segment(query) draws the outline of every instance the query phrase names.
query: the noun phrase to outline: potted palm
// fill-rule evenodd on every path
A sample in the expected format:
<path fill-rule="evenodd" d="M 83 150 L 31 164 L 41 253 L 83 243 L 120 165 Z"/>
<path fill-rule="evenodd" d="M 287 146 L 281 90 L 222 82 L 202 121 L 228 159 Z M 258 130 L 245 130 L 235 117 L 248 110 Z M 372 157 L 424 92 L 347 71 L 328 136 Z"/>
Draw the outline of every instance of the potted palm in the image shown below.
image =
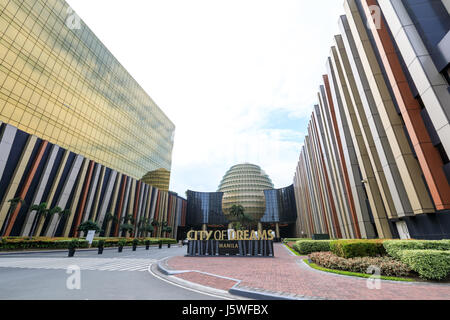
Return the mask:
<path fill-rule="evenodd" d="M 139 240 L 135 238 L 134 240 L 133 238 L 132 245 L 133 247 L 133 251 L 136 251 L 137 246 L 139 242 Z"/>
<path fill-rule="evenodd" d="M 146 250 L 149 250 L 150 244 L 150 240 L 145 240 Z"/>
<path fill-rule="evenodd" d="M 126 240 L 124 239 L 120 239 L 118 242 L 118 252 L 122 252 L 123 248 L 126 244 Z"/>
<path fill-rule="evenodd" d="M 101 230 L 100 226 L 96 223 L 93 221 L 89 221 L 91 220 L 83 222 L 79 225 L 77 230 L 80 232 L 84 232 L 86 236 L 90 230 L 95 230 L 96 233 L 100 232 Z"/>
<path fill-rule="evenodd" d="M 74 239 L 68 243 L 68 248 L 69 250 L 68 257 L 73 257 L 75 253 L 76 249 L 79 245 L 79 241 L 76 239 Z"/>
<path fill-rule="evenodd" d="M 103 240 L 99 240 L 98 243 L 98 254 L 102 254 L 103 253 L 105 241 Z"/>

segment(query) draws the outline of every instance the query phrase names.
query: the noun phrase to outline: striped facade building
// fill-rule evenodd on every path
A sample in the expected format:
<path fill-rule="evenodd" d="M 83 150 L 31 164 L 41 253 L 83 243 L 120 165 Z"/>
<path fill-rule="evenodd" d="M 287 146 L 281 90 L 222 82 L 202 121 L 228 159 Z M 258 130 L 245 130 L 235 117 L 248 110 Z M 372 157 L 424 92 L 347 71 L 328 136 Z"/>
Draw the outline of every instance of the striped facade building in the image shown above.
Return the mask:
<path fill-rule="evenodd" d="M 335 36 L 326 63 L 326 73 L 318 90 L 317 101 L 312 114 L 294 178 L 294 183 L 298 213 L 296 232 L 298 236 L 311 236 L 315 234 L 327 234 L 335 238 L 410 238 L 433 239 L 450 238 L 450 56 L 450 0 L 344 0 L 345 14 L 339 18 L 340 34 Z"/>
<path fill-rule="evenodd" d="M 171 234 L 164 234 L 159 226 L 152 235 L 176 237 L 177 226 L 185 221 L 186 201 L 174 193 L 156 187 L 139 180 L 148 172 L 159 170 L 170 172 L 175 126 L 94 34 L 63 0 L 6 0 L 0 2 L 0 236 L 78 236 L 77 227 L 88 220 L 97 222 L 103 229 L 101 235 L 118 236 L 125 216 L 134 216 L 135 233 L 143 221 L 165 222 L 173 228 Z M 43 215 L 31 206 L 43 204 L 49 209 L 59 208 L 65 214 Z M 165 183 L 168 189 L 169 179 Z"/>

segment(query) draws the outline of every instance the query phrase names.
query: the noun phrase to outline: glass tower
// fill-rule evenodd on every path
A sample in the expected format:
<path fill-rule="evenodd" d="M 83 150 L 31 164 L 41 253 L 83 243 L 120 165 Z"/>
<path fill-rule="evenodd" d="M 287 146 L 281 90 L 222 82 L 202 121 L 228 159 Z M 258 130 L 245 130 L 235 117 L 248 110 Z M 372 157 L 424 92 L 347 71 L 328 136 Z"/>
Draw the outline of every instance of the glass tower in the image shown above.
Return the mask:
<path fill-rule="evenodd" d="M 175 126 L 155 103 L 85 24 L 63 0 L 11 0 L 0 2 L 0 121 L 95 161 L 140 180 L 147 172 L 162 168 L 170 171 Z"/>

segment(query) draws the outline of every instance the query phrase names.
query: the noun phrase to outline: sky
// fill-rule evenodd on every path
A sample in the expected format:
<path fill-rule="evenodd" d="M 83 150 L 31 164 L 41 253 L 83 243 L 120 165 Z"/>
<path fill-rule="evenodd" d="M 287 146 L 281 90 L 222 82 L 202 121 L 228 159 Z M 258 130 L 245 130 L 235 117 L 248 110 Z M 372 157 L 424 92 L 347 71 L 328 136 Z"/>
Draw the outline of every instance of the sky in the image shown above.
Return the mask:
<path fill-rule="evenodd" d="M 172 164 L 170 189 L 184 197 L 186 190 L 214 192 L 228 169 L 235 164 L 247 162 L 259 165 L 271 177 L 276 189 L 292 184 L 299 155 L 313 107 L 317 102 L 317 94 L 334 35 L 339 33 L 337 20 L 344 13 L 342 0 L 128 0 L 66 0 L 69 4 L 172 121 L 176 127 Z"/>

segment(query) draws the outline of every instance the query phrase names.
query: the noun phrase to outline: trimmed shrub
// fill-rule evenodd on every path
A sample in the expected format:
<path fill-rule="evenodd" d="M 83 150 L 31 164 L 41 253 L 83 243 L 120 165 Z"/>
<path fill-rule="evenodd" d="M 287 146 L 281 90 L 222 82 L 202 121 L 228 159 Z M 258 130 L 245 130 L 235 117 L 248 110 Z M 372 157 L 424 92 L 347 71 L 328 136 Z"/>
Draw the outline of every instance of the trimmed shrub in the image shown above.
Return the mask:
<path fill-rule="evenodd" d="M 32 237 L 31 239 L 28 237 L 3 237 L 0 243 L 0 251 L 26 250 L 33 249 L 65 249 L 69 248 L 69 243 L 74 238 L 60 238 L 38 237 Z M 104 247 L 117 247 L 120 239 L 124 239 L 126 243 L 125 246 L 131 246 L 133 242 L 134 238 L 108 238 L 100 237 L 94 239 L 91 247 L 98 247 L 100 241 L 104 241 Z M 137 238 L 138 245 L 144 245 L 146 240 L 150 241 L 150 244 L 158 244 L 161 240 L 163 244 L 175 244 L 178 242 L 174 239 L 166 238 Z M 89 248 L 89 243 L 83 239 L 75 239 L 79 241 L 79 248 Z"/>
<path fill-rule="evenodd" d="M 387 240 L 383 242 L 383 245 L 389 255 L 397 259 L 400 259 L 400 252 L 406 250 L 424 250 L 428 249 L 433 250 L 443 250 L 445 251 L 450 250 L 450 240 L 431 240 L 433 241 L 427 240 Z"/>
<path fill-rule="evenodd" d="M 367 257 L 374 257 L 386 255 L 386 251 L 383 245 L 383 240 L 378 239 L 374 240 L 335 240 L 330 243 L 330 250 L 336 255 L 344 258 Z"/>
<path fill-rule="evenodd" d="M 387 256 L 379 257 L 359 257 L 347 259 L 338 256 L 330 252 L 315 252 L 310 255 L 311 261 L 320 266 L 330 269 L 340 270 L 367 274 L 368 268 L 371 266 L 376 266 L 380 269 L 381 275 L 401 277 L 410 275 L 411 269 L 409 266 L 404 263 Z"/>
<path fill-rule="evenodd" d="M 302 240 L 311 240 L 313 239 L 305 238 L 284 238 L 283 241 L 283 243 L 296 242 Z"/>
<path fill-rule="evenodd" d="M 450 273 L 450 251 L 438 250 L 404 250 L 397 253 L 400 257 L 401 261 L 408 265 L 410 268 L 419 274 L 421 278 L 433 280 L 440 280 L 444 279 L 448 277 Z"/>
<path fill-rule="evenodd" d="M 294 250 L 301 254 L 306 255 L 311 254 L 309 253 L 317 252 L 330 251 L 330 242 L 332 241 L 326 240 L 298 240 L 293 246 Z"/>

